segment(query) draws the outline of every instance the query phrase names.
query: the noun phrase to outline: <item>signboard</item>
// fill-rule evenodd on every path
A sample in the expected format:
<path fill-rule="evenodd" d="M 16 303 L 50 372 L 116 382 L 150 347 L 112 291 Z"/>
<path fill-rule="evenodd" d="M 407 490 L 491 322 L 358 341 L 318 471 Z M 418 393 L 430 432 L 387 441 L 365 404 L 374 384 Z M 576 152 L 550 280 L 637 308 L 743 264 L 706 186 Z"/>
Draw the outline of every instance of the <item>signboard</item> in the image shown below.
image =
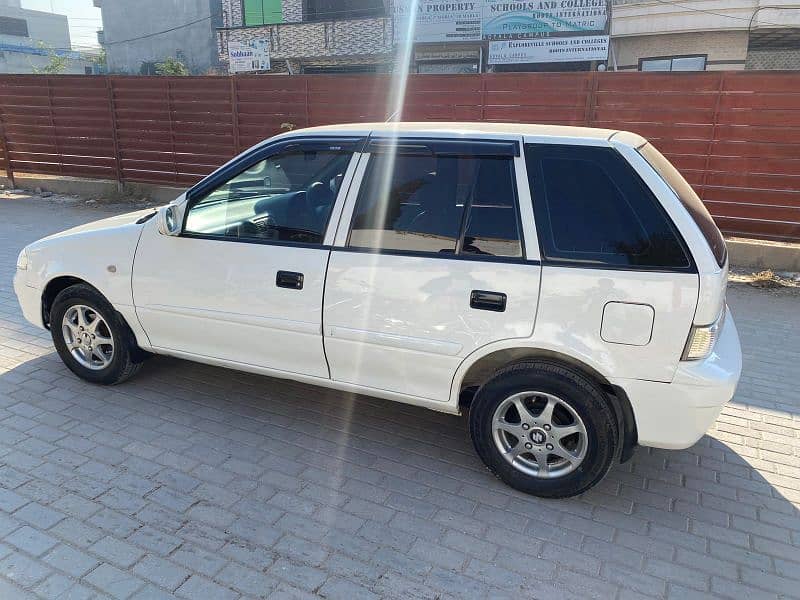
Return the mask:
<path fill-rule="evenodd" d="M 576 61 L 604 61 L 608 59 L 609 36 L 605 35 L 598 36 L 564 37 L 554 37 L 526 40 L 491 41 L 489 45 L 488 64 L 499 64 L 538 63 Z"/>
<path fill-rule="evenodd" d="M 483 0 L 482 35 L 485 40 L 533 39 L 545 37 L 566 36 L 580 34 L 599 34 L 608 33 L 608 0 L 556 0 L 525 2 L 517 2 L 505 0 Z"/>
<path fill-rule="evenodd" d="M 446 42 L 481 41 L 481 24 L 483 0 L 464 1 L 440 0 L 419 0 L 416 4 L 416 11 L 412 10 L 415 4 L 412 0 L 394 0 L 395 42 L 406 41 L 408 29 L 413 19 L 414 25 L 414 42 Z"/>
<path fill-rule="evenodd" d="M 231 41 L 228 43 L 229 59 L 229 73 L 235 73 L 261 71 L 266 71 L 271 69 L 270 65 L 269 44 L 268 40 L 261 39 L 247 42 L 237 42 Z"/>
<path fill-rule="evenodd" d="M 609 0 L 543 0 L 539 1 L 475 0 L 465 1 L 447 0 L 394 0 L 394 34 L 396 44 L 407 40 L 409 23 L 414 23 L 414 43 L 512 40 L 609 34 Z"/>

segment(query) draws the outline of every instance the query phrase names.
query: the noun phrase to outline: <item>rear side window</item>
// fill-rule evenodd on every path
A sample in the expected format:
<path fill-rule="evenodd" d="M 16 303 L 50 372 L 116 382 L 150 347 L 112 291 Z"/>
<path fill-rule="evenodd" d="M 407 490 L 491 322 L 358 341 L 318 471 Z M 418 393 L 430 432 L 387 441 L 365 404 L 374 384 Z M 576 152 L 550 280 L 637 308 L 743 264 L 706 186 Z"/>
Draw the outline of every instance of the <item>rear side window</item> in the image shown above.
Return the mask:
<path fill-rule="evenodd" d="M 691 265 L 686 251 L 673 225 L 653 194 L 626 160 L 613 148 L 541 144 L 526 146 L 526 161 L 536 220 L 543 256 L 546 260 L 556 262 L 583 263 L 587 266 L 663 269 L 688 269 Z"/>
<path fill-rule="evenodd" d="M 723 236 L 713 220 L 709 212 L 691 186 L 674 166 L 651 144 L 647 144 L 639 149 L 640 153 L 671 188 L 697 224 L 712 251 L 717 262 L 721 268 L 727 260 L 727 251 Z"/>
<path fill-rule="evenodd" d="M 512 157 L 429 154 L 391 154 L 377 153 L 371 156 L 359 194 L 350 232 L 349 247 L 399 251 L 414 253 L 438 253 L 483 256 L 522 257 L 522 247 L 518 222 Z"/>

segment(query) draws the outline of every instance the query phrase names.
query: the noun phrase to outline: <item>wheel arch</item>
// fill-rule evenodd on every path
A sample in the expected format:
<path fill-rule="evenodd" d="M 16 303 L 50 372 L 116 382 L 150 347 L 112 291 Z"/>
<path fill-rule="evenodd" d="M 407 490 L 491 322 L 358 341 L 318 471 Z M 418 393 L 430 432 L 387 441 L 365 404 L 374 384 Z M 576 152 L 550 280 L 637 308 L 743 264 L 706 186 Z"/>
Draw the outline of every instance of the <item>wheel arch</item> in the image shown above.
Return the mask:
<path fill-rule="evenodd" d="M 140 341 L 130 324 L 128 318 L 109 300 L 107 295 L 95 285 L 83 278 L 73 275 L 59 275 L 49 280 L 43 289 L 41 300 L 42 321 L 46 329 L 50 330 L 50 313 L 56 297 L 64 290 L 75 285 L 86 285 L 102 296 L 114 309 L 117 317 L 127 330 L 135 344 L 132 353 L 134 360 L 141 361 L 148 357 L 149 353 L 143 349 Z"/>
<path fill-rule="evenodd" d="M 47 329 L 50 329 L 50 313 L 54 301 L 60 292 L 74 285 L 87 285 L 105 297 L 106 297 L 96 286 L 82 278 L 72 275 L 59 275 L 49 280 L 43 289 L 41 297 L 41 304 L 42 322 Z"/>
<path fill-rule="evenodd" d="M 461 364 L 454 377 L 450 401 L 455 403 L 460 411 L 467 410 L 475 392 L 484 383 L 499 369 L 517 363 L 533 359 L 545 360 L 574 370 L 598 384 L 603 389 L 616 415 L 620 437 L 618 447 L 618 458 L 622 463 L 630 458 L 638 440 L 635 418 L 631 404 L 624 389 L 611 383 L 598 367 L 591 365 L 586 361 L 556 349 L 519 346 L 507 346 L 488 351 L 470 361 L 469 357 Z"/>

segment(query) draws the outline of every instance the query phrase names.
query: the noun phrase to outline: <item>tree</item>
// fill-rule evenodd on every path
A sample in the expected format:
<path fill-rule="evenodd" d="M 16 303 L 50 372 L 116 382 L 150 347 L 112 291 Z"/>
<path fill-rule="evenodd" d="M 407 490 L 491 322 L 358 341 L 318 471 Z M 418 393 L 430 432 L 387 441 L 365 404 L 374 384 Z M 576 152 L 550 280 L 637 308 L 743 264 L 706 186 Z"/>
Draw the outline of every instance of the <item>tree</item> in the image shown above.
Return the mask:
<path fill-rule="evenodd" d="M 37 67 L 33 67 L 33 73 L 38 74 L 51 75 L 63 73 L 67 69 L 69 59 L 63 53 L 59 54 L 51 47 L 45 43 L 40 41 L 37 45 L 41 50 L 45 50 L 49 60 L 47 64 L 41 68 Z"/>
<path fill-rule="evenodd" d="M 168 57 L 163 61 L 156 64 L 155 69 L 157 75 L 164 76 L 189 76 L 189 71 L 185 64 L 176 58 Z"/>

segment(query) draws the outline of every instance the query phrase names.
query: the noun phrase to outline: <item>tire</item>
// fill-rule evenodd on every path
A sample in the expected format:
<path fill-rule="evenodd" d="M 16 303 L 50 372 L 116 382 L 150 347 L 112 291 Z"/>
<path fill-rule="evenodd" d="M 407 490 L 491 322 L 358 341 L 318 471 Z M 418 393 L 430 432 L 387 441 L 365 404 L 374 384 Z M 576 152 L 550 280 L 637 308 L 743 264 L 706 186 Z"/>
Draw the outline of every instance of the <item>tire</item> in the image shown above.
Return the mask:
<path fill-rule="evenodd" d="M 133 359 L 140 351 L 126 323 L 109 302 L 95 289 L 88 285 L 78 283 L 63 290 L 56 297 L 50 310 L 50 329 L 55 348 L 65 365 L 78 377 L 92 383 L 107 385 L 114 385 L 124 382 L 139 371 L 142 363 Z M 94 352 L 87 350 L 87 346 L 82 345 L 74 352 L 68 345 L 68 337 L 74 336 L 71 341 L 94 343 Z M 103 345 L 97 341 L 111 339 L 111 344 Z M 65 322 L 65 316 L 69 313 L 69 326 Z M 91 330 L 93 324 L 97 329 Z"/>
<path fill-rule="evenodd" d="M 617 453 L 618 427 L 617 420 L 604 392 L 595 382 L 575 370 L 546 360 L 531 360 L 511 365 L 498 371 L 477 391 L 469 413 L 470 434 L 476 451 L 490 471 L 507 484 L 520 491 L 545 498 L 563 498 L 577 495 L 591 488 L 607 474 Z"/>

